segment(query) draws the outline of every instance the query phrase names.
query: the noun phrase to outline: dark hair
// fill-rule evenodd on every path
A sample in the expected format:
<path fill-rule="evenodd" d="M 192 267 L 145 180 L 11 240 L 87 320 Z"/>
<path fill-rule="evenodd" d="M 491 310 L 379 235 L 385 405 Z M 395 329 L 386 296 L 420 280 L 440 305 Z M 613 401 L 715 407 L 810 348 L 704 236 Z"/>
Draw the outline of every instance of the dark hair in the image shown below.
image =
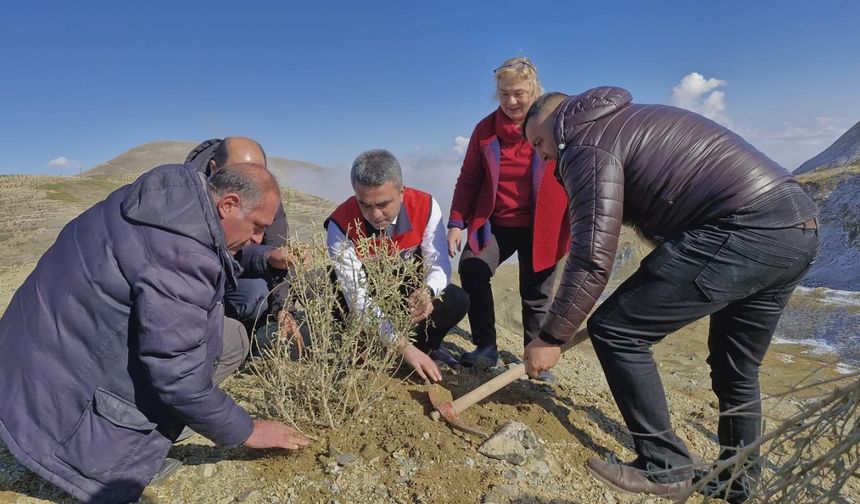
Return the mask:
<path fill-rule="evenodd" d="M 566 99 L 568 95 L 558 92 L 549 92 L 541 95 L 530 107 L 524 119 L 521 129 L 524 138 L 526 135 L 526 128 L 528 123 L 531 118 L 541 113 L 546 106 L 548 101 L 552 101 L 553 99 L 560 98 L 561 100 Z"/>
<path fill-rule="evenodd" d="M 226 137 L 218 143 L 212 155 L 211 159 L 215 162 L 217 167 L 222 168 L 229 158 L 230 150 L 229 144 L 232 137 Z M 263 148 L 259 143 L 255 141 L 256 144 L 262 154 L 264 160 L 266 160 L 266 154 Z"/>
<path fill-rule="evenodd" d="M 351 172 L 351 182 L 354 188 L 358 183 L 365 186 L 376 187 L 380 186 L 388 182 L 393 182 L 398 188 L 403 186 L 402 173 L 400 164 L 392 153 L 383 149 L 375 149 L 363 152 L 353 161 Z"/>
<path fill-rule="evenodd" d="M 241 198 L 243 211 L 251 211 L 255 210 L 266 193 L 277 188 L 277 182 L 268 170 L 258 165 L 250 164 L 238 164 L 223 167 L 217 170 L 208 180 L 209 189 L 218 198 L 229 192 L 235 193 Z"/>

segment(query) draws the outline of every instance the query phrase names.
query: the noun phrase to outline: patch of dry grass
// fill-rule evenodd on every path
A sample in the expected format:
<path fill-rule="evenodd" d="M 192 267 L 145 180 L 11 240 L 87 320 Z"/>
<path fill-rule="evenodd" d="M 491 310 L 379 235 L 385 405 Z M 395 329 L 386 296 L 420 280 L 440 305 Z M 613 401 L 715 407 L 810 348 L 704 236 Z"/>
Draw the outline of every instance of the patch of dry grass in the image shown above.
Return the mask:
<path fill-rule="evenodd" d="M 827 395 L 811 401 L 795 415 L 783 421 L 774 429 L 766 433 L 755 443 L 739 451 L 732 457 L 716 464 L 696 485 L 695 491 L 701 491 L 706 485 L 715 483 L 721 474 L 731 474 L 721 491 L 714 496 L 721 496 L 730 485 L 746 486 L 751 502 L 772 503 L 824 503 L 847 502 L 842 492 L 848 482 L 853 480 L 855 485 L 860 477 L 860 428 L 857 421 L 860 416 L 860 374 L 843 376 L 831 381 L 840 386 Z M 754 453 L 760 449 L 763 469 L 760 481 L 753 485 L 747 477 L 746 468 L 755 463 Z M 798 387 L 786 393 L 785 397 L 795 396 L 807 387 L 819 387 L 821 382 Z"/>
<path fill-rule="evenodd" d="M 290 276 L 290 290 L 299 311 L 298 319 L 303 341 L 301 352 L 297 350 L 295 338 L 275 332 L 268 347 L 261 349 L 262 357 L 251 366 L 265 392 L 265 409 L 269 415 L 280 419 L 306 433 L 314 427 L 334 428 L 360 418 L 370 406 L 382 399 L 392 383 L 392 372 L 401 358 L 393 345 L 382 344 L 379 335 L 381 322 L 390 324 L 394 332 L 402 337 L 408 337 L 414 330 L 404 293 L 422 287 L 424 275 L 423 266 L 419 261 L 405 261 L 396 254 L 374 253 L 377 243 L 367 237 L 356 244 L 356 249 L 363 262 L 366 286 L 378 311 L 370 308 L 361 313 L 348 313 L 343 306 L 339 287 L 333 280 L 333 263 L 329 257 L 321 235 L 317 233 L 311 246 L 303 249 L 307 258 L 305 264 Z"/>

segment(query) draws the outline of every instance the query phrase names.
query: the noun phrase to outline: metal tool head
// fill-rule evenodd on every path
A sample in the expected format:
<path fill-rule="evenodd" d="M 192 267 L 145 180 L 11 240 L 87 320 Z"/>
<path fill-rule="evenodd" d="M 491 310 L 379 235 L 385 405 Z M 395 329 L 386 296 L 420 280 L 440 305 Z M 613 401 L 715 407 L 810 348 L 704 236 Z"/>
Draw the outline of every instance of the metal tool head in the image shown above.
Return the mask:
<path fill-rule="evenodd" d="M 479 429 L 468 426 L 460 420 L 458 413 L 454 411 L 451 401 L 445 401 L 440 397 L 437 389 L 438 385 L 434 384 L 427 384 L 426 389 L 431 402 L 435 410 L 451 427 L 464 432 L 486 438 L 489 436 Z"/>

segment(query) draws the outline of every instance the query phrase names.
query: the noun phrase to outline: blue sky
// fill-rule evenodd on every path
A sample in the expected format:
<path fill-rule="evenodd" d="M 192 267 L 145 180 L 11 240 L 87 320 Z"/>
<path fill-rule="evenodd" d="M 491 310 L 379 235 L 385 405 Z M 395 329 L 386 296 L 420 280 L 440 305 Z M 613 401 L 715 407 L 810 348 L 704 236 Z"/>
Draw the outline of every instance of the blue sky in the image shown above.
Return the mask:
<path fill-rule="evenodd" d="M 354 2 L 40 2 L 13 2 L 3 8 L 0 40 L 0 173 L 76 173 L 140 144 L 159 139 L 195 140 L 238 133 L 259 139 L 270 154 L 343 169 L 360 152 L 371 147 L 388 147 L 419 173 L 416 178 L 453 186 L 458 164 L 457 137 L 468 137 L 476 122 L 494 109 L 492 71 L 506 57 L 523 54 L 535 61 L 546 89 L 574 93 L 599 85 L 625 86 L 639 103 L 676 103 L 702 112 L 733 128 L 790 170 L 824 148 L 860 118 L 860 29 L 860 2 L 815 2 L 697 2 L 691 1 L 617 2 Z"/>

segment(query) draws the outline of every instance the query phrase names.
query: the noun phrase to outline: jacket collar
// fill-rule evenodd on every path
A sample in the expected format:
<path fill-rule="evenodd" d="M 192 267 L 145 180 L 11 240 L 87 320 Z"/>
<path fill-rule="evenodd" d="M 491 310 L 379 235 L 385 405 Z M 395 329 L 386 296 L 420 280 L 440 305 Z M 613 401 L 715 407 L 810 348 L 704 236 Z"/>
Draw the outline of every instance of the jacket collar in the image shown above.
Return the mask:
<path fill-rule="evenodd" d="M 591 89 L 578 95 L 569 96 L 560 106 L 554 122 L 554 136 L 560 152 L 564 150 L 572 141 L 579 126 L 596 120 L 616 112 L 632 101 L 632 95 L 623 88 L 605 86 Z"/>
<path fill-rule="evenodd" d="M 214 152 L 223 140 L 221 139 L 215 138 L 201 142 L 200 144 L 190 151 L 185 160 L 185 163 L 190 163 L 199 171 L 207 176 L 211 175 L 209 172 L 209 161 L 213 158 Z"/>

